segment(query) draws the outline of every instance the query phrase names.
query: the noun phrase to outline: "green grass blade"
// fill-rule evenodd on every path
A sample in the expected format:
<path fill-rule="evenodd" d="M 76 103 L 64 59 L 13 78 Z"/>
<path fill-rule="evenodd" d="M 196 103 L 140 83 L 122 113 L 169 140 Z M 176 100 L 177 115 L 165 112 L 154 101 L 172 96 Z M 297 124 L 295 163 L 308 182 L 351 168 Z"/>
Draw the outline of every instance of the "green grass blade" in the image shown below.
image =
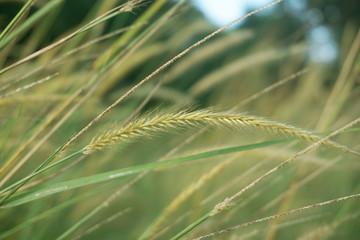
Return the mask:
<path fill-rule="evenodd" d="M 92 191 L 84 193 L 80 195 L 66 201 L 37 215 L 10 229 L 0 234 L 0 240 L 3 239 L 9 239 L 8 237 L 17 232 L 25 228 L 30 226 L 35 223 L 43 219 L 45 219 L 49 217 L 53 217 L 56 213 L 68 207 L 78 203 L 92 196 L 95 196 L 101 192 L 103 192 L 116 186 L 112 183 L 108 184 L 102 185 L 96 188 L 92 189 Z"/>
<path fill-rule="evenodd" d="M 61 148 L 59 148 L 56 152 L 43 163 L 31 174 L 24 178 L 5 188 L 0 191 L 0 195 L 1 194 L 21 185 L 20 187 L 32 178 L 41 173 L 65 161 L 78 154 L 82 153 L 82 150 L 80 150 L 69 155 L 65 157 L 46 167 L 46 165 L 50 163 L 55 157 L 58 152 L 59 152 Z"/>
<path fill-rule="evenodd" d="M 144 24 L 144 22 L 140 21 L 133 24 L 135 27 L 132 29 L 130 34 L 125 33 L 120 39 L 119 41 L 123 43 L 119 44 L 122 46 L 126 43 L 129 45 L 124 49 L 125 51 L 129 50 L 144 37 L 153 29 L 165 18 L 170 14 L 180 7 L 184 2 L 183 0 L 175 5 L 159 18 L 156 20 L 148 27 L 144 30 L 136 37 L 130 42 L 131 37 L 139 31 Z M 123 55 L 124 51 L 122 51 L 118 54 L 114 54 L 115 50 L 110 47 L 109 52 L 106 52 L 98 58 L 94 64 L 95 68 L 100 72 L 104 72 L 113 66 Z M 122 48 L 117 46 L 116 51 Z M 111 56 L 110 58 L 109 53 Z"/>
<path fill-rule="evenodd" d="M 82 225 L 86 222 L 93 216 L 102 208 L 101 205 L 98 205 L 96 208 L 91 211 L 89 212 L 91 213 L 86 214 L 86 216 L 82 218 L 78 221 L 71 227 L 58 237 L 57 240 L 60 240 L 65 239 L 72 233 Z"/>
<path fill-rule="evenodd" d="M 100 69 L 111 59 L 112 59 L 116 52 L 120 50 L 135 34 L 137 34 L 140 29 L 141 28 L 134 28 L 126 33 L 118 40 L 104 53 L 96 60 L 95 67 L 96 69 Z M 139 17 L 134 24 L 135 25 L 143 25 L 143 23 L 147 22 L 167 1 L 163 0 L 157 0 L 157 1 L 153 3 L 154 4 L 150 6 L 146 12 Z"/>
<path fill-rule="evenodd" d="M 34 58 L 52 49 L 57 47 L 82 33 L 83 33 L 104 22 L 122 13 L 121 11 L 116 11 L 112 13 L 109 12 L 98 19 L 91 22 L 82 27 L 76 31 L 59 40 L 54 43 L 49 45 L 26 57 L 14 63 L 7 67 L 0 70 L 0 75 L 11 69 L 12 69 L 24 63 L 29 61 Z M 4 42 L 7 44 L 6 40 L 11 37 L 9 36 L 8 38 L 4 39 L 3 43 Z M 1 50 L 3 46 L 0 41 L 0 50 Z M 8 40 L 11 41 L 12 39 Z M 62 1 L 64 0 L 59 0 Z M 31 19 L 30 17 L 29 20 Z"/>
<path fill-rule="evenodd" d="M 8 187 L 0 191 L 0 194 L 8 191 L 11 190 L 6 196 L 1 199 L 0 204 L 1 205 L 2 204 L 10 197 L 20 188 L 25 184 L 32 178 L 37 175 L 61 163 L 82 152 L 81 150 L 78 151 L 69 155 L 58 161 L 53 164 L 52 164 L 47 167 L 45 166 L 48 164 L 55 158 L 57 154 L 61 149 L 60 147 L 56 152 L 43 163 L 31 174 Z"/>
<path fill-rule="evenodd" d="M 171 240 L 175 240 L 179 239 L 186 234 L 199 225 L 203 222 L 207 220 L 210 216 L 212 212 L 213 211 L 209 212 L 191 224 L 184 229 L 173 237 L 172 236 Z"/>
<path fill-rule="evenodd" d="M 51 1 L 38 11 L 35 13 L 19 26 L 5 38 L 0 42 L 0 50 L 4 48 L 7 44 L 22 33 L 27 30 L 32 26 L 41 18 L 50 11 L 54 8 L 58 6 L 63 0 L 55 0 Z"/>
<path fill-rule="evenodd" d="M 80 201 L 85 199 L 94 194 L 95 191 L 94 191 L 69 200 L 61 204 L 42 213 L 25 221 L 22 223 L 5 232 L 0 235 L 0 240 L 3 239 L 7 239 L 13 234 L 27 227 L 36 222 L 46 218 L 48 217 L 55 216 L 53 215 L 57 213 L 56 212 L 60 211 L 70 206 L 79 202 Z"/>
<path fill-rule="evenodd" d="M 35 0 L 28 0 L 26 3 L 17 14 L 12 20 L 1 33 L 0 36 L 0 42 L 4 37 L 10 30 L 20 18 L 28 8 L 33 2 Z"/>
<path fill-rule="evenodd" d="M 290 139 L 284 139 L 264 142 L 216 150 L 198 154 L 174 159 L 161 162 L 150 163 L 132 167 L 116 170 L 81 178 L 71 180 L 59 183 L 39 189 L 39 190 L 32 192 L 28 194 L 24 193 L 14 197 L 2 206 L 3 208 L 16 206 L 47 196 L 57 193 L 93 184 L 111 180 L 138 173 L 164 167 L 177 165 L 178 164 L 202 159 L 212 157 L 243 151 L 260 148 L 290 141 L 295 140 L 295 137 Z"/>

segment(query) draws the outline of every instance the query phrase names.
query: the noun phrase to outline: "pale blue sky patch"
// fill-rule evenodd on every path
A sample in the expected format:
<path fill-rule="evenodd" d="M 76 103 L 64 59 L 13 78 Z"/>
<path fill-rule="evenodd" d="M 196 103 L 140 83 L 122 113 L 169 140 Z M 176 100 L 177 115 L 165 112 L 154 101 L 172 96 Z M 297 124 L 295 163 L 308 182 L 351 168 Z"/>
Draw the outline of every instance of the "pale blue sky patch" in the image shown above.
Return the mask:
<path fill-rule="evenodd" d="M 331 30 L 327 26 L 321 25 L 323 21 L 323 12 L 318 9 L 307 9 L 306 2 L 302 0 L 289 0 L 282 3 L 285 7 L 285 11 L 287 11 L 305 24 L 309 25 L 311 27 L 307 37 L 309 45 L 309 54 L 308 54 L 310 61 L 328 63 L 334 62 L 338 56 L 338 47 Z M 252 10 L 262 7 L 274 1 L 272 0 L 192 0 L 192 2 L 211 23 L 218 27 L 224 26 L 236 19 L 243 16 Z M 257 14 L 264 15 L 271 15 L 277 6 L 274 6 Z M 231 27 L 234 29 L 245 21 L 243 21 Z"/>
<path fill-rule="evenodd" d="M 249 11 L 263 6 L 273 1 L 271 0 L 255 0 L 257 1 L 251 0 L 192 0 L 193 4 L 198 8 L 211 23 L 219 27 L 223 26 L 236 19 L 244 15 Z M 266 12 L 272 11 L 269 8 Z"/>
<path fill-rule="evenodd" d="M 319 25 L 314 27 L 309 31 L 309 35 L 308 37 L 310 46 L 309 51 L 309 56 L 312 61 L 319 62 L 330 63 L 334 61 L 338 56 L 338 49 L 332 33 L 331 30 L 323 25 Z"/>

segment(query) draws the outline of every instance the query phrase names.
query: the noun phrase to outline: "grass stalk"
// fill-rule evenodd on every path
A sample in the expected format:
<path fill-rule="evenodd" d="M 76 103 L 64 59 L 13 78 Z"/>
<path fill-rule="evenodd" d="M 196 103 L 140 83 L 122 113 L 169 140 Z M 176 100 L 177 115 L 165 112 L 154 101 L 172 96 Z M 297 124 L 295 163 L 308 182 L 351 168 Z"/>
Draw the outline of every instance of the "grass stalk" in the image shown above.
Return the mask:
<path fill-rule="evenodd" d="M 360 118 L 357 118 L 344 126 L 311 145 L 296 154 L 288 159 L 277 166 L 273 168 L 252 182 L 235 194 L 216 205 L 213 210 L 194 222 L 194 223 L 190 225 L 176 235 L 175 234 L 174 239 L 178 239 L 182 236 L 186 234 L 194 228 L 198 226 L 203 222 L 209 218 L 214 216 L 218 214 L 226 209 L 230 208 L 234 200 L 253 187 L 268 177 L 293 161 L 300 156 L 317 147 L 326 141 L 335 136 L 341 132 L 352 127 L 360 122 Z M 358 195 L 351 195 L 358 197 L 360 194 Z M 331 200 L 335 202 L 338 200 Z"/>
<path fill-rule="evenodd" d="M 200 188 L 207 183 L 225 167 L 236 159 L 234 156 L 229 159 L 225 160 L 218 164 L 209 171 L 205 173 L 195 182 L 194 182 L 187 187 L 171 201 L 171 202 L 159 215 L 152 224 L 150 224 L 146 231 L 142 235 L 139 240 L 145 239 L 154 235 L 154 234 L 171 214 L 183 203 Z"/>
<path fill-rule="evenodd" d="M 206 238 L 211 237 L 225 233 L 231 231 L 241 228 L 246 227 L 253 224 L 271 220 L 280 217 L 288 215 L 293 214 L 317 207 L 325 206 L 326 205 L 333 204 L 338 202 L 347 200 L 360 197 L 360 194 L 353 194 L 355 195 L 351 195 L 334 199 L 323 202 L 313 204 L 303 207 L 284 212 L 279 213 L 274 215 L 262 218 L 255 220 L 239 225 L 222 230 L 193 239 L 196 240 L 200 240 Z"/>
<path fill-rule="evenodd" d="M 39 10 L 30 17 L 3 39 L 0 42 L 0 50 L 1 50 L 11 42 L 11 41 L 24 32 L 34 25 L 36 22 L 53 9 L 59 5 L 65 0 L 53 0 L 49 2 L 48 2 L 44 7 Z M 0 75 L 4 73 L 6 68 L 5 68 L 1 70 L 0 71 Z"/>
<path fill-rule="evenodd" d="M 201 224 L 207 220 L 211 217 L 212 212 L 208 212 L 208 213 L 204 215 L 194 222 L 181 231 L 170 239 L 171 240 L 177 240 L 179 239 Z"/>
<path fill-rule="evenodd" d="M 277 0 L 261 8 L 255 10 L 249 13 L 244 16 L 237 19 L 223 27 L 215 31 L 204 38 L 195 43 L 171 59 L 164 64 L 142 80 L 123 95 L 119 98 L 102 112 L 94 119 L 65 144 L 62 150 L 63 152 L 67 147 L 84 133 L 92 126 L 111 110 L 114 108 L 126 98 L 130 95 L 140 87 L 151 79 L 159 73 L 171 65 L 177 60 L 189 52 L 193 49 L 199 46 L 210 39 L 231 26 L 255 14 L 283 1 L 284 0 Z"/>
<path fill-rule="evenodd" d="M 84 236 L 89 234 L 93 232 L 102 227 L 102 226 L 114 221 L 115 220 L 121 216 L 131 211 L 131 208 L 127 208 L 127 209 L 122 210 L 106 219 L 103 221 L 97 224 L 96 224 L 74 238 L 74 240 L 77 240 L 83 238 Z"/>
<path fill-rule="evenodd" d="M 340 34 L 339 57 L 333 62 L 319 63 L 314 60 L 312 41 L 304 41 L 309 34 L 316 38 L 315 32 L 329 30 L 339 36 L 339 30 L 331 25 L 323 26 L 319 22 L 306 27 L 299 9 L 287 10 L 294 6 L 280 6 L 281 0 L 277 0 L 218 28 L 206 21 L 206 14 L 201 15 L 201 7 L 188 1 L 143 0 L 80 2 L 57 0 L 41 1 L 23 0 L 20 5 L 0 3 L 10 10 L 3 16 L 8 20 L 0 32 L 0 200 L 1 217 L 0 239 L 32 237 L 38 239 L 96 238 L 101 235 L 111 238 L 170 239 L 222 237 L 222 233 L 230 232 L 232 238 L 253 238 L 260 235 L 269 240 L 282 236 L 292 236 L 295 223 L 297 236 L 304 240 L 319 236 L 332 238 L 340 231 L 350 238 L 357 230 L 352 226 L 360 215 L 357 203 L 360 195 L 356 172 L 360 153 L 354 125 L 360 123 L 358 97 L 360 90 L 356 86 L 358 72 L 357 57 L 360 47 L 359 27 L 353 25 L 353 17 L 343 18 L 350 11 L 342 9 L 338 21 L 345 25 Z M 316 214 L 310 213 L 306 218 L 294 213 L 342 201 L 341 206 L 330 205 L 335 215 L 325 209 Z M 271 15 L 260 15 L 230 29 L 234 24 L 277 4 Z M 337 187 L 339 195 L 334 198 L 333 189 L 323 187 L 324 181 Z M 232 230 L 270 220 L 240 233 Z M 332 125 L 344 126 L 334 131 L 328 131 Z M 239 225 L 229 228 L 224 225 L 230 221 Z M 303 7 L 302 14 L 312 10 L 308 5 Z M 130 208 L 135 213 L 123 216 Z M 329 4 L 321 4 L 320 12 Z M 292 213 L 294 217 L 281 218 Z"/>
<path fill-rule="evenodd" d="M 342 67 L 339 75 L 331 93 L 327 101 L 324 109 L 321 115 L 317 125 L 317 130 L 323 130 L 327 128 L 332 122 L 336 117 L 336 115 L 341 107 L 337 106 L 336 101 L 337 103 L 350 76 L 351 71 L 353 66 L 354 65 L 359 54 L 358 53 L 360 50 L 360 29 L 359 29 L 352 45 L 349 51 L 349 53 Z"/>
<path fill-rule="evenodd" d="M 131 29 L 133 30 L 129 31 L 125 34 L 110 47 L 106 52 L 102 54 L 94 64 L 95 69 L 100 69 L 111 60 L 116 53 L 116 52 L 120 50 L 135 34 L 137 34 L 140 29 Z M 160 9 L 166 2 L 165 0 L 157 0 L 149 7 L 147 11 L 143 14 L 136 20 L 135 25 L 142 25 L 146 22 L 149 21 L 152 16 L 157 13 Z M 137 4 L 139 4 L 144 1 L 143 0 L 139 0 Z M 181 4 L 185 1 L 181 0 L 178 4 Z M 134 7 L 130 7 L 131 10 Z"/>
<path fill-rule="evenodd" d="M 22 59 L 12 64 L 11 65 L 0 70 L 0 75 L 10 70 L 43 54 L 48 51 L 53 49 L 75 37 L 77 35 L 87 31 L 92 28 L 118 15 L 123 12 L 128 11 L 127 5 L 126 3 L 114 8 L 107 12 L 101 15 L 85 25 L 74 32 L 61 39 L 50 45 L 41 49 Z M 1 49 L 1 43 L 0 45 L 0 51 Z M 53 0 L 54 3 L 55 0 Z"/>
<path fill-rule="evenodd" d="M 28 0 L 25 4 L 16 15 L 6 27 L 0 34 L 0 43 L 5 36 L 15 24 L 21 17 L 24 13 L 31 5 L 34 1 L 35 0 Z"/>
<path fill-rule="evenodd" d="M 53 130 L 44 137 L 42 142 L 46 140 L 56 129 L 60 127 L 65 120 L 70 117 L 75 110 L 91 95 L 96 88 L 96 86 L 103 80 L 101 80 L 96 84 L 95 84 L 89 92 L 83 97 L 81 101 L 80 101 L 74 106 L 69 110 L 67 114 L 65 114 L 55 127 L 54 126 Z M 18 167 L 17 168 L 13 168 L 9 175 L 4 179 L 2 180 L 2 184 L 14 173 L 15 173 Z M 20 166 L 31 156 L 30 153 L 23 159 L 25 160 L 20 161 L 18 165 L 21 164 Z M 92 77 L 88 84 L 89 85 L 90 84 L 97 79 L 98 74 Z M 11 195 L 15 193 L 22 185 L 21 185 L 11 193 Z M 66 144 L 62 147 L 62 148 L 60 152 L 64 150 L 66 148 Z M 36 149 L 35 147 L 31 152 L 31 155 Z M 79 89 L 81 90 L 77 92 L 80 93 L 84 90 L 83 89 Z M 176 7 L 180 6 L 180 4 L 177 4 Z M 108 64 L 107 68 L 112 65 Z M 40 142 L 37 146 L 38 146 L 42 145 L 41 144 Z M 177 8 L 173 8 L 172 11 L 173 11 Z M 106 71 L 103 69 L 100 72 Z M 58 155 L 59 152 L 54 153 Z"/>

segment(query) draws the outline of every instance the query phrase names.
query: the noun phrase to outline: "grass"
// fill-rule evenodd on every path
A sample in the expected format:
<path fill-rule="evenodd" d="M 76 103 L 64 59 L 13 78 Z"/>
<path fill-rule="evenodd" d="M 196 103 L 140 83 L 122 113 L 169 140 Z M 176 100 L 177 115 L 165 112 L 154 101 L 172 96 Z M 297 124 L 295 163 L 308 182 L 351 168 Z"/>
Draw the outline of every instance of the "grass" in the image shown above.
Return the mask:
<path fill-rule="evenodd" d="M 63 33 L 52 32 L 51 27 L 58 27 L 57 15 L 62 16 L 68 1 L 55 0 L 46 2 L 26 1 L 4 26 L 0 36 L 0 220 L 0 239 L 202 239 L 217 236 L 221 238 L 288 239 L 336 238 L 356 239 L 358 232 L 355 226 L 359 216 L 358 200 L 360 188 L 358 175 L 359 163 L 359 89 L 357 78 L 359 67 L 360 31 L 351 27 L 342 35 L 348 44 L 338 71 L 306 59 L 308 48 L 301 31 L 281 39 L 277 33 L 265 32 L 265 37 L 260 37 L 264 30 L 260 27 L 229 30 L 230 26 L 273 8 L 277 10 L 261 19 L 281 17 L 280 8 L 286 1 L 279 0 L 251 12 L 218 29 L 211 26 L 185 1 L 171 2 L 162 0 L 98 1 L 83 13 L 83 20 L 66 28 Z"/>

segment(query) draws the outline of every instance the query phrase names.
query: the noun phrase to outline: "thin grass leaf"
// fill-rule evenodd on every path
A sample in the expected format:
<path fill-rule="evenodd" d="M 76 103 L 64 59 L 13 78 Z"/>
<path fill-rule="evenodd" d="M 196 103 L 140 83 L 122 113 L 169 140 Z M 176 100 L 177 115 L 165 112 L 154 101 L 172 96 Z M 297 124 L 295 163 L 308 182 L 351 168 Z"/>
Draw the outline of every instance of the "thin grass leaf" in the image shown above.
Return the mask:
<path fill-rule="evenodd" d="M 286 142 L 292 141 L 296 139 L 280 139 L 282 140 L 269 141 L 247 145 L 216 150 L 180 158 L 165 161 L 146 164 L 112 171 L 71 180 L 41 188 L 42 189 L 29 193 L 23 193 L 15 196 L 4 204 L 3 204 L 2 208 L 12 207 L 26 203 L 37 199 L 57 193 L 93 184 L 116 179 L 142 172 L 156 169 L 164 167 L 176 166 L 177 164 L 189 162 L 206 158 L 212 157 L 243 151 L 260 148 Z"/>
<path fill-rule="evenodd" d="M 2 50 L 8 43 L 31 27 L 40 19 L 46 14 L 50 11 L 56 7 L 62 2 L 65 0 L 53 0 L 49 2 L 44 6 L 44 7 L 40 9 L 19 26 L 0 42 L 0 50 Z M 5 71 L 1 70 L 0 73 L 1 74 Z"/>
<path fill-rule="evenodd" d="M 104 225 L 105 225 L 115 220 L 119 217 L 131 211 L 131 208 L 127 208 L 125 209 L 120 211 L 113 215 L 101 222 L 97 224 L 96 224 L 88 229 L 84 232 L 75 237 L 74 240 L 80 239 L 84 237 L 84 236 L 89 234 L 95 231 Z"/>
<path fill-rule="evenodd" d="M 31 5 L 34 1 L 35 0 L 28 0 L 25 4 L 17 14 L 12 20 L 1 33 L 0 36 L 0 44 L 1 42 L 1 41 L 10 30 L 21 17 L 24 13 Z"/>
<path fill-rule="evenodd" d="M 62 210 L 83 200 L 84 200 L 98 192 L 94 191 L 95 192 L 90 192 L 74 198 L 68 200 L 63 203 L 48 210 L 36 216 L 31 218 L 12 228 L 5 232 L 0 234 L 0 239 L 9 239 L 10 236 L 15 233 L 25 228 L 30 226 L 36 222 L 46 218 L 54 216 L 57 212 Z"/>
<path fill-rule="evenodd" d="M 141 29 L 131 29 L 133 30 L 129 31 L 120 38 L 114 43 L 113 43 L 111 47 L 98 58 L 95 63 L 94 66 L 96 69 L 100 69 L 112 59 L 117 52 L 128 42 L 130 41 L 130 39 Z M 165 0 L 157 0 L 152 4 L 150 8 L 136 20 L 135 25 L 143 25 L 145 21 L 146 22 L 149 21 L 152 16 L 157 13 L 160 9 L 167 1 Z M 178 4 L 181 4 L 185 1 L 181 0 Z M 140 1 L 136 1 L 140 3 L 143 1 L 141 0 Z"/>
<path fill-rule="evenodd" d="M 25 184 L 32 178 L 41 173 L 65 161 L 76 155 L 81 153 L 81 151 L 79 151 L 75 152 L 52 164 L 48 166 L 47 165 L 55 158 L 57 153 L 61 150 L 61 146 L 56 152 L 45 161 L 38 167 L 34 170 L 32 174 L 28 176 L 6 188 L 0 191 L 0 194 L 10 191 L 7 195 L 0 200 L 0 205 L 2 204 L 10 197 L 20 188 Z"/>
<path fill-rule="evenodd" d="M 360 122 L 360 118 L 357 118 L 349 123 L 323 138 L 304 149 L 291 157 L 285 161 L 271 169 L 256 179 L 236 193 L 230 197 L 225 198 L 222 202 L 218 203 L 213 209 L 202 217 L 195 221 L 180 232 L 171 239 L 178 239 L 188 233 L 193 229 L 208 219 L 231 207 L 233 204 L 234 200 L 238 198 L 243 194 L 276 172 L 292 162 L 300 156 L 305 154 L 311 150 L 312 150 L 320 145 L 325 141 L 326 141 L 347 129 L 348 129 Z M 325 203 L 327 204 L 352 198 L 360 196 L 360 194 L 356 195 L 353 195 L 342 198 L 332 200 Z M 313 205 L 305 207 L 306 208 L 310 208 L 314 206 L 320 206 L 324 203 L 318 204 Z M 296 212 L 303 210 L 304 209 L 297 209 L 293 211 Z M 255 223 L 255 221 L 249 224 Z"/>
<path fill-rule="evenodd" d="M 87 31 L 100 24 L 116 16 L 125 11 L 127 11 L 126 4 L 127 3 L 124 4 L 119 6 L 103 14 L 74 32 L 42 49 L 41 49 L 34 53 L 12 64 L 11 65 L 0 70 L 0 75 L 36 57 L 62 44 L 63 44 L 76 36 Z M 2 46 L 0 42 L 0 51 Z M 7 37 L 4 41 L 8 39 Z"/>
<path fill-rule="evenodd" d="M 360 194 L 353 194 L 355 195 L 351 195 L 334 199 L 327 201 L 309 205 L 304 207 L 299 208 L 284 212 L 279 213 L 274 215 L 262 218 L 249 222 L 229 228 L 216 232 L 193 239 L 196 240 L 200 240 L 206 238 L 211 237 L 225 233 L 234 230 L 241 228 L 246 227 L 253 224 L 262 222 L 277 218 L 279 217 L 288 215 L 300 212 L 309 209 L 317 207 L 319 207 L 343 201 L 360 197 Z M 180 239 L 175 237 L 171 239 Z"/>

